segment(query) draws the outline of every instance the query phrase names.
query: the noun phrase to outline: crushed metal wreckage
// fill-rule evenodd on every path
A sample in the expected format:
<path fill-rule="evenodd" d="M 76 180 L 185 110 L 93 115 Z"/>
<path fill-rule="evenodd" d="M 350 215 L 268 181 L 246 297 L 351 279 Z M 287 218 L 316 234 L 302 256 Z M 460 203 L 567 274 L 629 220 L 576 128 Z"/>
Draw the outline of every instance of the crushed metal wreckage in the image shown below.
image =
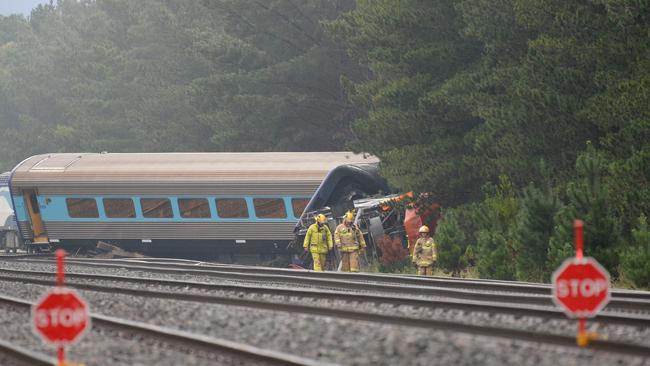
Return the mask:
<path fill-rule="evenodd" d="M 354 212 L 354 224 L 361 230 L 367 245 L 365 254 L 361 256 L 362 267 L 378 261 L 382 256 L 382 246 L 387 245 L 398 245 L 411 251 L 411 244 L 417 240 L 418 228 L 423 225 L 428 225 L 433 231 L 439 218 L 439 205 L 430 201 L 429 197 L 425 194 L 415 198 L 412 192 L 400 195 L 396 194 L 377 197 L 363 198 L 349 201 L 346 206 Z M 310 256 L 303 252 L 302 244 L 309 226 L 315 222 L 314 218 L 320 214 L 326 215 L 328 228 L 333 233 L 338 225 L 343 222 L 344 215 L 336 215 L 329 206 L 304 213 L 294 230 L 295 239 L 290 243 L 289 249 L 293 251 L 292 268 L 308 268 L 311 262 Z M 328 269 L 337 270 L 340 266 L 341 255 L 336 249 L 328 254 Z"/>

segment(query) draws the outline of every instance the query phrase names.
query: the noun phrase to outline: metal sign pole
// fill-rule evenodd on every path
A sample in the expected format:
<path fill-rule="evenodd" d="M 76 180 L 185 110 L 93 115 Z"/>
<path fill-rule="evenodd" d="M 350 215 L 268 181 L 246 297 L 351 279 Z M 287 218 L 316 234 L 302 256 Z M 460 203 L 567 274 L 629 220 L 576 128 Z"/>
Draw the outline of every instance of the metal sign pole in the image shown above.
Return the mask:
<path fill-rule="evenodd" d="M 55 251 L 57 262 L 56 287 L 64 287 L 64 260 L 65 252 L 62 248 Z M 59 344 L 57 353 L 58 363 L 59 366 L 65 366 L 65 348 L 63 344 Z"/>
<path fill-rule="evenodd" d="M 584 239 L 583 241 L 584 227 L 584 222 L 581 220 L 574 220 L 574 235 L 576 250 L 576 258 L 578 261 L 582 260 L 584 255 L 583 253 Z M 589 340 L 586 331 L 586 320 L 583 316 L 578 319 L 578 330 L 576 338 L 576 342 L 580 347 L 584 347 L 588 345 Z"/>

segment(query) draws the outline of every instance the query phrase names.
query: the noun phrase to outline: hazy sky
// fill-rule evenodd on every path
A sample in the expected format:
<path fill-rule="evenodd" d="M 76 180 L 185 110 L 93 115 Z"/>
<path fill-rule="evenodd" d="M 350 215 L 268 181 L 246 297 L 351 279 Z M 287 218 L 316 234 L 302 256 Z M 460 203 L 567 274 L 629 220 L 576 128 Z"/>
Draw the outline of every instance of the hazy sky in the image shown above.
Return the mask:
<path fill-rule="evenodd" d="M 0 0 L 0 15 L 7 15 L 19 13 L 20 14 L 29 15 L 31 11 L 36 5 L 45 3 L 49 3 L 49 0 Z"/>

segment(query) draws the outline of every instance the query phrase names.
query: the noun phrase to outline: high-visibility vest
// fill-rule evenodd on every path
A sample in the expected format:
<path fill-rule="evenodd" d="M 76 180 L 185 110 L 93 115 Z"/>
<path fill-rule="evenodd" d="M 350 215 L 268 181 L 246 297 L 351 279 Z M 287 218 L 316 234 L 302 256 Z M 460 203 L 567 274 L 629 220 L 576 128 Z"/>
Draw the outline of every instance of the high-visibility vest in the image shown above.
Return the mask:
<path fill-rule="evenodd" d="M 340 224 L 335 231 L 335 242 L 338 248 L 343 252 L 350 252 L 358 250 L 366 247 L 365 241 L 361 232 L 357 227 L 353 225 L 349 227 L 344 224 Z"/>
<path fill-rule="evenodd" d="M 325 254 L 333 248 L 332 235 L 327 225 L 323 225 L 319 228 L 317 223 L 311 225 L 308 229 L 304 240 L 303 247 L 313 253 Z"/>
<path fill-rule="evenodd" d="M 419 238 L 416 242 L 413 253 L 413 261 L 419 266 L 428 266 L 432 265 L 437 258 L 437 252 L 436 245 L 432 237 L 425 238 Z"/>

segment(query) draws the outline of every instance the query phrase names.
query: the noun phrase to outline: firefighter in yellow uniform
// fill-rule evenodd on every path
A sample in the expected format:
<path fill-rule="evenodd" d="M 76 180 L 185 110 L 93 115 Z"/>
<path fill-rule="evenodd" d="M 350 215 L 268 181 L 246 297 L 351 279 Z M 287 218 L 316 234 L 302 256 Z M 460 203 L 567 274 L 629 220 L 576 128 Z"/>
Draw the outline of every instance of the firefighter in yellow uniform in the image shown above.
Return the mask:
<path fill-rule="evenodd" d="M 332 235 L 327 224 L 327 219 L 325 215 L 320 214 L 315 217 L 316 222 L 309 227 L 306 234 L 303 245 L 305 251 L 310 250 L 313 260 L 313 267 L 314 271 L 324 271 L 327 255 L 327 253 L 333 248 Z"/>
<path fill-rule="evenodd" d="M 341 254 L 342 261 L 341 270 L 344 272 L 359 272 L 359 252 L 365 250 L 366 244 L 363 235 L 356 225 L 353 224 L 354 216 L 352 212 L 348 211 L 345 216 L 343 223 L 338 226 L 335 231 L 335 243 Z"/>
<path fill-rule="evenodd" d="M 419 231 L 420 235 L 419 239 L 416 241 L 413 252 L 413 262 L 417 268 L 417 274 L 431 276 L 433 273 L 433 265 L 437 258 L 437 250 L 436 245 L 432 237 L 429 236 L 429 227 L 425 225 L 420 227 Z"/>

